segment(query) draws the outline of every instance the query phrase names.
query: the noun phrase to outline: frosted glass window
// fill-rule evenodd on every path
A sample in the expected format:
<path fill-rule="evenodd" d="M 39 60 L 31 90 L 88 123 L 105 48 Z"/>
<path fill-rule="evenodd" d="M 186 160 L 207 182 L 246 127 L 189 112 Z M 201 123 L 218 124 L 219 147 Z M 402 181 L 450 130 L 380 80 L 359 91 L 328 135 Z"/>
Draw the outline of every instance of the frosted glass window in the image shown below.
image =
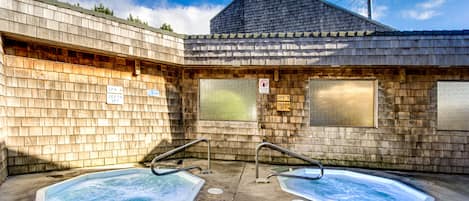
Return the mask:
<path fill-rule="evenodd" d="M 437 125 L 438 129 L 443 130 L 469 130 L 469 82 L 440 81 L 437 84 Z"/>
<path fill-rule="evenodd" d="M 375 111 L 376 103 L 375 99 L 376 93 L 376 81 L 370 80 L 310 80 L 309 88 L 310 102 L 310 126 L 336 126 L 359 127 L 375 127 Z"/>
<path fill-rule="evenodd" d="M 242 121 L 256 121 L 257 118 L 256 113 L 256 105 L 257 81 L 255 80 L 239 79 L 200 79 L 199 98 L 199 119 L 204 120 Z"/>

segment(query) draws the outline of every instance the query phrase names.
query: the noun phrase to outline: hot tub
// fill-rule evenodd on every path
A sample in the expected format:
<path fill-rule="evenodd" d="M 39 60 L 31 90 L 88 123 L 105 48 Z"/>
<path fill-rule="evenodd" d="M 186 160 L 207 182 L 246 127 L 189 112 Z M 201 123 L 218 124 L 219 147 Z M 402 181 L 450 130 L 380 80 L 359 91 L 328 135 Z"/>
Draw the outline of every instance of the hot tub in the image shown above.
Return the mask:
<path fill-rule="evenodd" d="M 123 201 L 165 201 L 169 200 L 174 201 L 190 201 L 194 200 L 205 182 L 204 180 L 189 173 L 185 172 L 179 172 L 174 174 L 163 176 L 156 176 L 148 169 L 138 168 L 101 172 L 82 175 L 38 190 L 36 194 L 36 201 L 90 201 L 94 200 L 99 201 L 114 201 L 118 200 Z"/>
<path fill-rule="evenodd" d="M 319 201 L 339 200 L 344 201 L 390 201 L 394 200 L 398 201 L 402 200 L 411 201 L 434 201 L 434 198 L 420 191 L 402 183 L 394 180 L 345 170 L 324 169 L 324 177 L 318 180 L 309 180 L 284 177 L 279 176 L 278 178 L 281 188 L 285 191 L 310 200 Z M 319 174 L 319 169 L 298 169 L 285 174 L 290 174 L 314 177 Z"/>

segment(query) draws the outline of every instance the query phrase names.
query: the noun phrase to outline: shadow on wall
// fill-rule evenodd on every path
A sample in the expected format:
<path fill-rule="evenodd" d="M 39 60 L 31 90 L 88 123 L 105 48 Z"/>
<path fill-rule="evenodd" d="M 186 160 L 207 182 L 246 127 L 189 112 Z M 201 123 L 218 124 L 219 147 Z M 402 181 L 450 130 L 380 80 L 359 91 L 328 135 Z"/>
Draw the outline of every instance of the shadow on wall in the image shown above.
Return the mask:
<path fill-rule="evenodd" d="M 83 167 L 83 161 L 79 161 L 67 160 L 67 156 L 71 159 L 75 153 L 54 154 L 56 158 L 52 159 L 52 155 L 46 156 L 35 155 L 30 155 L 25 151 L 13 150 L 7 148 L 8 156 L 8 172 L 9 176 L 30 173 L 44 172 L 48 171 L 69 169 L 75 167 Z M 57 160 L 62 160 L 61 162 Z M 56 161 L 53 161 L 55 159 Z"/>
<path fill-rule="evenodd" d="M 59 154 L 53 154 L 53 157 L 59 157 L 53 159 L 48 156 L 35 156 L 15 150 L 7 149 L 8 155 L 8 175 L 10 176 L 24 174 L 44 172 L 59 170 L 65 170 L 73 168 L 94 167 L 98 166 L 113 165 L 117 163 L 106 164 L 106 162 L 115 158 L 116 157 L 101 157 L 83 160 L 74 160 L 79 153 L 74 152 Z M 150 161 L 157 155 L 165 152 L 177 146 L 168 140 L 164 139 L 157 145 L 140 161 L 130 161 L 133 162 L 138 162 L 142 163 Z M 182 152 L 170 158 L 184 158 L 184 153 Z"/>
<path fill-rule="evenodd" d="M 2 136 L 0 136 L 0 185 L 6 178 L 8 174 L 7 165 L 7 151 L 6 146 L 4 141 L 4 137 Z M 3 135 L 3 133 L 1 134 Z"/>
<path fill-rule="evenodd" d="M 141 72 L 144 74 L 158 75 L 164 78 L 164 86 L 161 87 L 165 90 L 157 89 L 146 89 L 149 90 L 156 90 L 160 92 L 160 97 L 165 97 L 163 105 L 167 106 L 162 109 L 161 116 L 156 118 L 158 119 L 156 125 L 152 125 L 152 132 L 158 131 L 162 131 L 159 135 L 155 135 L 151 140 L 159 141 L 158 145 L 154 146 L 139 162 L 142 163 L 149 162 L 158 155 L 180 146 L 186 143 L 183 127 L 182 104 L 180 78 L 181 70 L 163 65 L 158 65 L 146 62 L 142 62 L 142 67 Z M 169 158 L 184 158 L 185 152 L 181 152 Z M 147 97 L 149 100 L 155 97 Z"/>

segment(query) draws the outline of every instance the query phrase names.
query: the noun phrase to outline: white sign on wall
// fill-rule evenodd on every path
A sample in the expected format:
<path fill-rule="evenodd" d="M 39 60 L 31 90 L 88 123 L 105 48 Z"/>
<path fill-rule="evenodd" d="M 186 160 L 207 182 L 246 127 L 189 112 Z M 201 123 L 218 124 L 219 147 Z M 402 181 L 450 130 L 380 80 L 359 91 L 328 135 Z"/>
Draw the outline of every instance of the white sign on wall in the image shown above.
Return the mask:
<path fill-rule="evenodd" d="M 124 98 L 123 91 L 123 87 L 119 86 L 114 86 L 108 85 L 107 88 L 107 104 L 124 104 Z"/>
<path fill-rule="evenodd" d="M 150 96 L 159 97 L 160 95 L 160 91 L 156 89 L 149 89 L 151 90 L 147 90 L 147 95 Z"/>
<path fill-rule="evenodd" d="M 123 94 L 123 87 L 119 86 L 114 86 L 108 85 L 107 88 L 107 93 L 119 94 Z"/>
<path fill-rule="evenodd" d="M 262 94 L 269 94 L 269 79 L 259 79 L 259 93 Z"/>

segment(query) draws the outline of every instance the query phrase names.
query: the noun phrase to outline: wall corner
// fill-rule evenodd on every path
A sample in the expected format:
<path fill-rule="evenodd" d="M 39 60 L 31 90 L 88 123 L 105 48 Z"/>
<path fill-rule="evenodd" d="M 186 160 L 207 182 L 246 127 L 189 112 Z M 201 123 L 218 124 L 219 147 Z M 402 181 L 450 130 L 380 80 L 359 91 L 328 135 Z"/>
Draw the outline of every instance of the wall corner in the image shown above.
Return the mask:
<path fill-rule="evenodd" d="M 3 42 L 3 38 L 1 34 L 0 35 L 0 184 L 3 183 L 8 175 L 7 164 L 7 160 L 6 133 L 5 112 L 4 96 L 5 92 L 5 88 L 4 65 L 4 57 Z"/>

